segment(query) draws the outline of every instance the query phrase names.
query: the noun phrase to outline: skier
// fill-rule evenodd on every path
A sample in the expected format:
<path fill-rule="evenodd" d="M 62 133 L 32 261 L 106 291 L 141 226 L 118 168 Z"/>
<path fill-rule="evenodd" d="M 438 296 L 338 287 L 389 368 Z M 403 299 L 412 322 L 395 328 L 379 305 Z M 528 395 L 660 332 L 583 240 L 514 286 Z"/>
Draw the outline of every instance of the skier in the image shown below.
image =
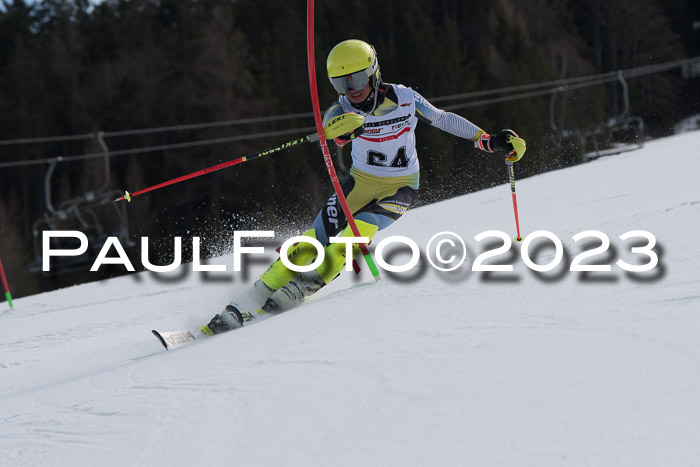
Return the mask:
<path fill-rule="evenodd" d="M 360 40 L 347 40 L 335 45 L 327 59 L 328 78 L 340 97 L 324 113 L 323 126 L 336 117 L 349 111 L 365 117 L 365 124 L 357 130 L 335 139 L 334 143 L 340 148 L 351 141 L 352 167 L 342 189 L 361 235 L 370 238 L 400 218 L 416 201 L 419 184 L 419 164 L 414 134 L 418 121 L 423 121 L 453 135 L 473 141 L 476 147 L 487 152 L 503 152 L 508 161 L 515 162 L 524 155 L 526 144 L 513 130 L 502 130 L 492 136 L 463 117 L 436 108 L 417 92 L 403 85 L 384 83 L 381 78 L 377 56 L 374 47 Z M 336 236 L 354 237 L 335 193 L 322 208 L 309 230 L 302 235 L 314 238 L 325 246 L 325 259 L 317 269 L 302 273 L 293 272 L 278 259 L 259 277 L 254 286 L 265 303 L 262 308 L 265 312 L 279 312 L 291 309 L 332 281 L 344 269 L 346 245 L 339 243 L 330 243 L 329 238 Z M 243 326 L 242 315 L 232 304 L 212 319 L 208 326 L 216 333 Z M 288 250 L 288 260 L 294 265 L 309 265 L 316 259 L 317 251 L 313 244 L 301 242 Z M 355 254 L 360 250 L 355 246 Z"/>

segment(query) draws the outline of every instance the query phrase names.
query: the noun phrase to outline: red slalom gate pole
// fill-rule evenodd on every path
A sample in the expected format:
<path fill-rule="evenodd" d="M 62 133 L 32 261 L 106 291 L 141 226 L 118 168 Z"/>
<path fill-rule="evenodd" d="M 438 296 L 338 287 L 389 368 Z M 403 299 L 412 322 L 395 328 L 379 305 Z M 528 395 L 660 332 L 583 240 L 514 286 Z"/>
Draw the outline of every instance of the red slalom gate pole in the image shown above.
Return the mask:
<path fill-rule="evenodd" d="M 1 258 L 0 260 L 0 278 L 2 282 L 5 293 L 5 297 L 6 297 L 8 304 L 11 310 L 13 307 L 12 298 L 3 268 Z"/>
<path fill-rule="evenodd" d="M 519 220 L 516 195 L 514 171 L 512 162 L 507 161 L 507 163 L 511 188 L 514 213 L 517 233 L 517 237 L 514 239 L 518 242 L 522 241 L 522 238 L 520 234 Z"/>
<path fill-rule="evenodd" d="M 309 76 L 309 80 L 313 111 L 321 148 L 326 166 L 335 191 L 344 213 L 355 237 L 360 237 L 361 235 L 345 198 L 332 161 L 323 129 L 317 89 L 315 65 L 314 40 L 314 0 L 307 0 L 307 56 Z M 368 249 L 366 244 L 360 242 L 359 247 L 370 270 L 375 280 L 379 280 L 380 278 L 378 269 Z"/>

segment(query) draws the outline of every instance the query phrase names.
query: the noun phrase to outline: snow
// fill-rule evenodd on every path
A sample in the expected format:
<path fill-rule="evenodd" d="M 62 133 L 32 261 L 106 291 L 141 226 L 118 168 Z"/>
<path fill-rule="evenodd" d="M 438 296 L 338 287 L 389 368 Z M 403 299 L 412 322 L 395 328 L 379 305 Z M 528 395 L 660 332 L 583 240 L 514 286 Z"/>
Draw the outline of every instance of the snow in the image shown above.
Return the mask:
<path fill-rule="evenodd" d="M 481 466 L 700 465 L 700 255 L 696 246 L 700 230 L 699 131 L 649 142 L 644 149 L 517 181 L 522 234 L 548 229 L 561 239 L 566 253 L 561 267 L 539 275 L 528 269 L 519 255 L 520 243 L 494 261 L 514 264 L 514 272 L 488 273 L 470 271 L 475 255 L 500 244 L 492 240 L 474 241 L 474 236 L 489 229 L 516 235 L 508 184 L 413 210 L 374 240 L 400 234 L 414 239 L 424 252 L 429 238 L 441 231 L 457 232 L 467 244 L 469 262 L 455 272 L 438 272 L 424 260 L 409 273 L 383 274 L 383 280 L 375 284 L 368 274 L 345 274 L 302 307 L 247 328 L 166 352 L 149 330 L 174 330 L 203 324 L 231 298 L 245 308 L 255 305 L 250 285 L 265 263 L 255 259 L 248 273 L 193 273 L 189 264 L 168 280 L 146 272 L 15 300 L 15 309 L 0 311 L 0 449 L 3 465 L 300 465 L 477 465 Z M 583 250 L 571 237 L 588 229 L 604 232 L 613 243 L 610 250 L 586 262 L 613 265 L 610 272 L 582 273 L 567 271 L 573 257 Z M 639 265 L 649 261 L 629 248 L 646 243 L 640 239 L 623 242 L 618 235 L 642 229 L 656 236 L 660 265 L 648 273 L 627 273 L 613 264 L 619 259 Z M 553 259 L 555 250 L 539 239 L 529 248 L 534 260 L 541 265 Z M 407 262 L 408 255 L 399 251 L 391 262 Z M 232 266 L 231 255 L 212 262 Z M 587 250 L 601 244 L 590 240 Z"/>

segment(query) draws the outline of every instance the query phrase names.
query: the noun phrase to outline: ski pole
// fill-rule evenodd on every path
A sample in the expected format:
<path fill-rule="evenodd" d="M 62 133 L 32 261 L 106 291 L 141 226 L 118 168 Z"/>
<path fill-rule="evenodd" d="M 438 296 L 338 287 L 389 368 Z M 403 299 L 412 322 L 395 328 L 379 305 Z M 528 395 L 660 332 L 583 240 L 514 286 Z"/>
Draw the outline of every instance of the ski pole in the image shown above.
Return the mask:
<path fill-rule="evenodd" d="M 6 278 L 2 264 L 2 262 L 0 259 L 0 278 L 2 282 L 4 289 L 6 298 L 10 309 L 14 308 L 13 307 L 12 298 L 8 284 Z"/>
<path fill-rule="evenodd" d="M 350 227 L 355 237 L 361 237 L 360 233 L 345 197 L 332 161 L 326 140 L 327 135 L 323 131 L 316 79 L 314 45 L 314 0 L 307 0 L 307 56 L 310 87 L 314 117 L 319 137 L 321 148 L 326 166 L 334 189 Z M 371 272 L 375 280 L 380 280 L 379 271 L 365 243 L 359 243 L 358 245 Z"/>
<path fill-rule="evenodd" d="M 319 140 L 318 134 L 314 133 L 305 137 L 284 143 L 278 146 L 270 148 L 229 161 L 222 163 L 146 188 L 133 193 L 125 192 L 124 196 L 114 200 L 114 202 L 125 200 L 129 203 L 133 197 L 190 179 L 235 165 L 267 155 L 282 151 L 301 144 L 309 142 L 315 142 Z M 322 130 L 325 136 L 331 138 L 335 138 L 343 134 L 354 131 L 364 123 L 364 118 L 356 114 L 347 113 L 339 116 L 331 121 Z"/>
<path fill-rule="evenodd" d="M 254 159 L 259 157 L 277 152 L 311 141 L 310 136 L 317 136 L 314 134 L 281 144 L 281 145 L 241 157 L 194 172 L 132 193 L 125 191 L 124 195 L 114 200 L 115 203 L 123 200 L 130 202 L 133 197 L 190 179 L 216 171 Z"/>
<path fill-rule="evenodd" d="M 517 234 L 515 241 L 519 242 L 523 240 L 520 234 L 519 222 L 519 218 L 518 214 L 516 194 L 514 173 L 513 162 L 507 161 L 506 162 L 508 169 L 511 188 L 513 207 L 514 211 Z"/>

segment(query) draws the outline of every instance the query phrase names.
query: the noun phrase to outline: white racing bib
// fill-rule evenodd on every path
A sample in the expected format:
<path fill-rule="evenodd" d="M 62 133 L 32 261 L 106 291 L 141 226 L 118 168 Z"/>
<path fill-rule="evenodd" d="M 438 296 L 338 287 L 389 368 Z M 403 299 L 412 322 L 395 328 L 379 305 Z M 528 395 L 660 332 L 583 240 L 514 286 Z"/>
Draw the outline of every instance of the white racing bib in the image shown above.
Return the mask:
<path fill-rule="evenodd" d="M 418 120 L 416 114 L 414 95 L 411 89 L 401 85 L 391 85 L 394 90 L 398 101 L 396 109 L 382 116 L 368 115 L 358 111 L 343 97 L 339 100 L 345 112 L 352 112 L 359 113 L 365 117 L 364 134 L 353 140 L 351 153 L 354 167 L 368 174 L 385 177 L 389 177 L 410 175 L 420 171 L 415 142 L 415 130 Z"/>

